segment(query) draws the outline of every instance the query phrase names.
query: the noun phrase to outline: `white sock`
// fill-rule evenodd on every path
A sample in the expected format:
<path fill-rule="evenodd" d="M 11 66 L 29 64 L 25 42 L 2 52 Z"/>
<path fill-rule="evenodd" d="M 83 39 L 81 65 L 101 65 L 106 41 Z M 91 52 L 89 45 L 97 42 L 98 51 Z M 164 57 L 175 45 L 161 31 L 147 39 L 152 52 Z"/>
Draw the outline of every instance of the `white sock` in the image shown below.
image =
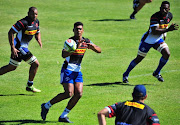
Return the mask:
<path fill-rule="evenodd" d="M 48 109 L 52 106 L 50 102 L 51 101 L 48 102 L 44 105 L 46 109 Z"/>
<path fill-rule="evenodd" d="M 67 116 L 70 111 L 69 109 L 65 108 L 65 109 L 61 115 L 60 118 L 64 118 L 67 117 Z"/>

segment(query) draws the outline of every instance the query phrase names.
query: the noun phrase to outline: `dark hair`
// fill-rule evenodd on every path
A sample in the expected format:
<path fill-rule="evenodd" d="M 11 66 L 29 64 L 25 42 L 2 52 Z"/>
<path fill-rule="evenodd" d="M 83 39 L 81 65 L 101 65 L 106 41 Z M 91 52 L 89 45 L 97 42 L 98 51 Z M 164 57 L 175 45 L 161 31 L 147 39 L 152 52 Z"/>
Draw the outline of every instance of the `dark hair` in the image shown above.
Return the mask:
<path fill-rule="evenodd" d="M 163 1 L 161 5 L 162 6 L 164 4 L 168 4 L 170 8 L 170 3 L 167 1 Z"/>
<path fill-rule="evenodd" d="M 28 12 L 33 11 L 37 9 L 36 7 L 30 7 Z"/>
<path fill-rule="evenodd" d="M 74 28 L 80 25 L 84 26 L 83 25 L 83 23 L 81 22 L 78 22 L 74 23 Z"/>
<path fill-rule="evenodd" d="M 146 97 L 145 96 L 144 97 L 142 93 L 139 95 L 137 95 L 133 93 L 132 92 L 133 100 L 140 101 L 138 100 L 142 100 Z"/>

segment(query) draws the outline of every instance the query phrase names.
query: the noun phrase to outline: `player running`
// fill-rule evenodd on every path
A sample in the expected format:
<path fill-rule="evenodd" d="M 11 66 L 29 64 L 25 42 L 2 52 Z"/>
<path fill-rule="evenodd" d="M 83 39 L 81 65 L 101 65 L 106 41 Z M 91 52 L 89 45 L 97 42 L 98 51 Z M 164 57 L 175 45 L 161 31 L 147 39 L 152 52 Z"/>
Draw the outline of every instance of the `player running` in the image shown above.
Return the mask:
<path fill-rule="evenodd" d="M 161 70 L 165 65 L 168 61 L 170 54 L 170 52 L 167 44 L 165 43 L 166 33 L 170 31 L 178 30 L 178 25 L 172 23 L 168 29 L 168 26 L 173 17 L 172 13 L 168 12 L 170 11 L 170 3 L 167 1 L 163 1 L 160 8 L 160 11 L 152 15 L 150 21 L 150 26 L 148 31 L 142 36 L 141 43 L 140 42 L 138 53 L 136 58 L 132 60 L 129 66 L 126 71 L 123 75 L 123 81 L 124 83 L 128 83 L 128 77 L 131 70 L 139 63 L 145 58 L 148 52 L 152 47 L 156 50 L 160 52 L 162 55 L 162 57 L 160 59 L 159 64 L 157 68 L 153 73 L 153 76 L 157 78 L 159 81 L 163 82 L 164 80 L 160 73 Z M 164 40 L 163 38 L 164 36 Z"/>
<path fill-rule="evenodd" d="M 9 64 L 4 66 L 0 68 L 0 75 L 2 75 L 8 72 L 13 71 L 19 66 L 22 60 L 26 61 L 27 63 L 31 65 L 30 69 L 29 70 L 29 78 L 27 84 L 26 90 L 28 91 L 35 92 L 41 92 L 41 90 L 37 89 L 33 86 L 33 81 L 35 76 L 38 69 L 39 63 L 37 59 L 28 49 L 29 42 L 30 42 L 34 35 L 36 39 L 41 48 L 42 48 L 41 36 L 39 26 L 39 20 L 37 19 L 38 15 L 38 12 L 36 7 L 30 7 L 28 12 L 28 16 L 18 21 L 17 22 L 17 23 L 12 26 L 8 33 L 9 42 L 11 49 L 11 56 Z M 14 34 L 18 34 L 16 36 L 16 38 L 14 38 Z"/>
<path fill-rule="evenodd" d="M 64 92 L 62 93 L 60 93 L 55 97 L 46 103 L 43 103 L 41 106 L 41 116 L 44 121 L 45 119 L 50 107 L 55 104 L 61 101 L 66 99 L 71 98 L 68 103 L 64 111 L 60 116 L 58 121 L 61 122 L 63 122 L 72 123 L 67 116 L 68 114 L 77 103 L 81 97 L 83 92 L 83 79 L 81 69 L 81 63 L 87 48 L 92 50 L 97 53 L 101 53 L 101 48 L 96 45 L 93 43 L 88 39 L 83 37 L 82 35 L 84 31 L 82 22 L 78 22 L 74 23 L 74 29 L 73 27 L 74 36 L 68 39 L 72 39 L 76 42 L 77 46 L 77 49 L 73 52 L 67 52 L 63 47 L 62 53 L 62 57 L 66 59 L 65 60 L 61 70 L 61 79 L 60 83 L 62 84 L 64 88 Z"/>

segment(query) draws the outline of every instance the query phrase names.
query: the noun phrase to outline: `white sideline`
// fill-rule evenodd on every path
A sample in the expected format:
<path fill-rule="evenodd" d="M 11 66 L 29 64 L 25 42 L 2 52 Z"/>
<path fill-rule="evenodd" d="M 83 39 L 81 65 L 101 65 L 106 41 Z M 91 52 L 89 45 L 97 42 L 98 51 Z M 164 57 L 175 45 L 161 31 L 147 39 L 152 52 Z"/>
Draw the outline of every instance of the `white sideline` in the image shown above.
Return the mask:
<path fill-rule="evenodd" d="M 129 78 L 135 78 L 145 76 L 151 76 L 152 74 L 153 73 L 149 73 L 147 74 L 137 75 L 133 76 L 129 76 Z M 161 71 L 161 73 L 166 72 L 167 73 L 172 72 L 176 72 L 180 71 L 180 70 L 170 70 L 168 71 Z"/>

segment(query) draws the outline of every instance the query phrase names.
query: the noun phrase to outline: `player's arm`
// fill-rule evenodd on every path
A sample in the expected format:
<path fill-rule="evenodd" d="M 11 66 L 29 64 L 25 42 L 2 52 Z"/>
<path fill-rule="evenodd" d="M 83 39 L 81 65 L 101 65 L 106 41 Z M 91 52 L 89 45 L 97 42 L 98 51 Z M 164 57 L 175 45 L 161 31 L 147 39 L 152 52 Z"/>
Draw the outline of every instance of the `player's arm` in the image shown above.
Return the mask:
<path fill-rule="evenodd" d="M 101 48 L 98 46 L 92 43 L 87 43 L 89 49 L 90 49 L 97 53 L 101 53 Z"/>
<path fill-rule="evenodd" d="M 13 57 L 18 57 L 18 54 L 16 54 L 20 51 L 16 49 L 14 45 L 14 35 L 16 32 L 11 28 L 8 33 L 9 44 L 10 44 L 11 49 L 11 53 Z"/>
<path fill-rule="evenodd" d="M 65 58 L 72 55 L 73 53 L 74 52 L 69 52 L 64 49 L 62 51 L 62 57 Z"/>
<path fill-rule="evenodd" d="M 108 117 L 109 116 L 109 112 L 107 108 L 106 108 L 102 109 L 102 110 L 98 112 L 98 117 L 99 125 L 106 125 L 106 121 L 105 117 Z"/>
<path fill-rule="evenodd" d="M 35 38 L 42 49 L 41 35 L 40 31 L 39 33 L 35 34 Z"/>
<path fill-rule="evenodd" d="M 152 31 L 152 32 L 154 35 L 158 35 L 163 34 L 170 31 L 178 30 L 179 26 L 176 24 L 174 24 L 172 23 L 169 28 L 165 29 L 167 28 L 162 29 L 158 27 L 160 26 L 155 26 L 151 27 Z"/>

